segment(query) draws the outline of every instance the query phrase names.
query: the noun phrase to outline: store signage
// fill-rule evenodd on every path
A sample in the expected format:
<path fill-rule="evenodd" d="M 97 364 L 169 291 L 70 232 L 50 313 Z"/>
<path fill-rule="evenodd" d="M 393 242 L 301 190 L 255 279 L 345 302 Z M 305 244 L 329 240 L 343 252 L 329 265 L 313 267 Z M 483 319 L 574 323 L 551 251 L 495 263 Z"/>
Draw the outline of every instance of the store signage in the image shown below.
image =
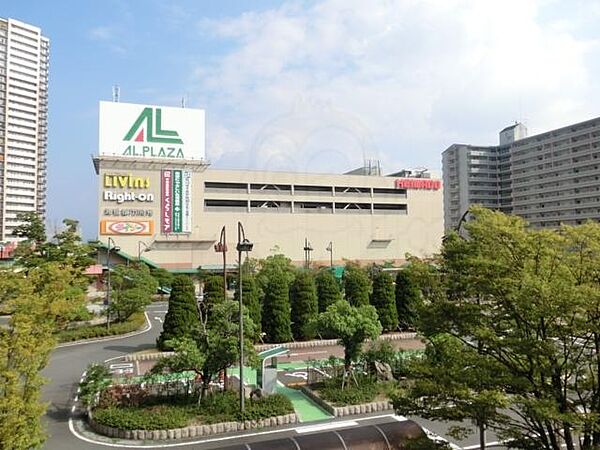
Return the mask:
<path fill-rule="evenodd" d="M 192 183 L 191 172 L 179 170 L 163 170 L 161 173 L 161 230 L 163 234 L 176 233 L 190 233 L 192 224 Z"/>
<path fill-rule="evenodd" d="M 148 189 L 150 186 L 150 181 L 148 177 L 137 177 L 130 174 L 105 174 L 103 177 L 103 186 L 106 188 L 119 188 L 126 189 L 124 188 L 135 189 Z"/>
<path fill-rule="evenodd" d="M 150 209 L 143 209 L 121 208 L 106 208 L 102 211 L 104 216 L 125 217 L 152 217 L 154 212 Z"/>
<path fill-rule="evenodd" d="M 395 180 L 395 187 L 399 189 L 408 189 L 431 190 L 439 190 L 441 187 L 441 180 L 436 180 L 420 178 L 401 178 Z"/>
<path fill-rule="evenodd" d="M 127 202 L 154 202 L 154 194 L 152 193 L 127 192 L 117 192 L 110 190 L 104 190 L 102 195 L 103 201 L 113 201 L 120 204 Z"/>
<path fill-rule="evenodd" d="M 99 154 L 119 156 L 140 159 L 155 158 L 166 159 L 185 159 L 194 160 L 203 159 L 205 155 L 205 114 L 203 110 L 110 102 L 100 102 L 99 145 Z"/>
<path fill-rule="evenodd" d="M 154 221 L 150 220 L 141 221 L 133 220 L 105 219 L 100 221 L 100 235 L 152 235 L 154 232 Z"/>

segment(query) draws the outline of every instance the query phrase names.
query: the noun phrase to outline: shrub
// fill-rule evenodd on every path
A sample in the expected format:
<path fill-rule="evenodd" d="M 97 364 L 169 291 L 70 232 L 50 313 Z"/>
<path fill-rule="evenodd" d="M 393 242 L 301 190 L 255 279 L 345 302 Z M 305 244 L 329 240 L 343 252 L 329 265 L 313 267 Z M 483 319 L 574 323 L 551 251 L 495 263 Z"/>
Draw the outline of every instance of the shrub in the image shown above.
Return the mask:
<path fill-rule="evenodd" d="M 101 325 L 85 326 L 73 329 L 59 331 L 56 335 L 58 342 L 67 342 L 102 337 L 124 334 L 138 330 L 144 326 L 146 322 L 144 313 L 139 312 L 134 314 L 125 321 L 111 323 L 109 328 L 104 324 Z"/>
<path fill-rule="evenodd" d="M 174 339 L 195 336 L 199 329 L 200 325 L 195 294 L 195 289 L 192 280 L 188 276 L 182 275 L 177 275 L 173 281 L 172 288 L 169 300 L 168 311 L 165 317 L 163 326 L 163 330 L 157 340 L 157 347 L 161 350 L 173 350 L 168 342 Z"/>
<path fill-rule="evenodd" d="M 180 396 L 172 398 L 147 398 L 141 407 L 120 407 L 110 406 L 103 408 L 96 408 L 93 415 L 96 422 L 111 427 L 129 430 L 141 429 L 148 430 L 168 429 L 185 427 L 192 422 L 196 423 L 209 424 L 232 421 L 249 420 L 258 420 L 264 418 L 293 413 L 293 406 L 288 398 L 280 394 L 269 395 L 260 399 L 248 399 L 243 416 L 239 411 L 238 395 L 233 391 L 209 395 L 198 405 L 194 396 Z"/>
<path fill-rule="evenodd" d="M 90 406 L 95 403 L 96 395 L 110 383 L 110 373 L 104 364 L 90 364 L 86 370 L 86 375 L 79 385 L 80 390 L 79 397 L 83 405 Z"/>
<path fill-rule="evenodd" d="M 371 282 L 365 270 L 353 263 L 350 263 L 346 265 L 343 278 L 344 284 L 345 298 L 351 305 L 356 307 L 369 304 L 369 299 L 371 288 Z"/>
<path fill-rule="evenodd" d="M 322 382 L 317 388 L 321 398 L 331 403 L 335 406 L 342 406 L 372 402 L 378 394 L 382 392 L 385 385 L 384 383 L 377 384 L 373 378 L 365 376 L 357 376 L 358 386 L 350 380 L 343 390 L 342 387 L 341 378 L 331 378 Z"/>

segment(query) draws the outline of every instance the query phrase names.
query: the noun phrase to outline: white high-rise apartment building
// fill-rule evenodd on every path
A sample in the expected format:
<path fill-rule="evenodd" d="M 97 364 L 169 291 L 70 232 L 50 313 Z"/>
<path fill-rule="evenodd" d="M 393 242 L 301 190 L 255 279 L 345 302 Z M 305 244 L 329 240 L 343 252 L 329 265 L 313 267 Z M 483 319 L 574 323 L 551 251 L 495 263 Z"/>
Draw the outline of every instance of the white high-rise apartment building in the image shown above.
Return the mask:
<path fill-rule="evenodd" d="M 18 214 L 24 212 L 35 212 L 44 219 L 46 211 L 46 180 L 47 160 L 46 156 L 47 134 L 49 40 L 41 34 L 40 28 L 12 19 L 0 19 L 0 241 L 15 241 L 12 230 L 20 223 L 17 219 Z"/>

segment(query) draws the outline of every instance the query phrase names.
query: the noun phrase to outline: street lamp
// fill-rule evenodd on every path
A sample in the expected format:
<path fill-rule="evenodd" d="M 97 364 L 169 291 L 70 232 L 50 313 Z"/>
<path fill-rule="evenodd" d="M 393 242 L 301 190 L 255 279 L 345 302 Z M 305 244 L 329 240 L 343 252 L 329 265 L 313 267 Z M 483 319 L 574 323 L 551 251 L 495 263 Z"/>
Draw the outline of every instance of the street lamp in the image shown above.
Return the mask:
<path fill-rule="evenodd" d="M 145 242 L 141 241 L 138 241 L 138 262 L 141 262 L 142 247 L 143 245 L 144 249 L 143 252 L 147 252 L 151 250 L 150 246 L 148 246 Z"/>
<path fill-rule="evenodd" d="M 330 254 L 330 268 L 333 268 L 333 245 L 332 241 L 330 241 L 326 249 Z"/>
<path fill-rule="evenodd" d="M 116 252 L 120 251 L 120 247 L 116 246 L 115 241 L 109 236 L 107 243 L 107 250 L 106 254 L 107 254 L 106 260 L 107 270 L 107 280 L 106 301 L 105 301 L 107 308 L 107 328 L 111 327 L 110 326 L 110 314 L 111 292 L 111 273 L 110 262 L 111 242 L 112 244 L 112 250 L 116 251 Z"/>
<path fill-rule="evenodd" d="M 224 299 L 227 299 L 227 285 L 226 262 L 226 254 L 227 250 L 226 237 L 226 228 L 227 227 L 223 226 L 220 234 L 220 238 L 218 243 L 214 245 L 215 252 L 222 253 L 223 261 L 223 270 L 224 292 Z"/>
<path fill-rule="evenodd" d="M 244 393 L 243 370 L 243 357 L 244 345 L 243 322 L 243 314 L 242 310 L 243 306 L 242 295 L 242 252 L 250 252 L 253 248 L 253 243 L 246 239 L 244 229 L 241 222 L 238 222 L 238 240 L 236 248 L 238 252 L 238 279 L 239 301 L 239 339 L 240 353 L 239 372 L 240 410 L 243 414 L 244 408 L 244 402 L 245 398 Z"/>
<path fill-rule="evenodd" d="M 314 251 L 310 243 L 308 241 L 306 237 L 305 239 L 305 244 L 303 250 L 304 248 L 305 256 L 305 265 L 307 269 L 310 267 L 310 252 Z"/>

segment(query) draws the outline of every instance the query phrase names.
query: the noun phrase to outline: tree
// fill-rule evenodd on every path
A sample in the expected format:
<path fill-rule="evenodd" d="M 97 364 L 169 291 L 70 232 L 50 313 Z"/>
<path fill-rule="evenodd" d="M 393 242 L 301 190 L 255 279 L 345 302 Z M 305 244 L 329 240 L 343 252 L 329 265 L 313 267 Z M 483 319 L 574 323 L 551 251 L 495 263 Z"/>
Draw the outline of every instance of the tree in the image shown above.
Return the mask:
<path fill-rule="evenodd" d="M 254 275 L 248 275 L 244 275 L 242 279 L 243 297 L 242 301 L 244 305 L 248 310 L 249 315 L 255 325 L 256 334 L 255 338 L 259 338 L 261 331 L 261 323 L 262 319 L 261 308 L 258 289 Z M 239 290 L 236 288 L 234 295 L 234 300 L 239 302 Z"/>
<path fill-rule="evenodd" d="M 387 272 L 379 271 L 374 275 L 373 282 L 373 290 L 371 296 L 371 304 L 376 308 L 379 319 L 384 331 L 392 331 L 396 329 L 398 325 L 398 318 L 394 296 L 394 288 L 392 278 Z"/>
<path fill-rule="evenodd" d="M 448 335 L 439 335 L 428 343 L 424 358 L 412 360 L 409 364 L 409 373 L 410 383 L 399 389 L 393 399 L 394 406 L 398 413 L 407 415 L 416 414 L 428 419 L 460 422 L 472 420 L 479 432 L 479 443 L 482 450 L 486 448 L 485 432 L 492 422 L 500 417 L 497 411 L 508 406 L 508 396 L 498 388 L 504 380 L 497 378 L 504 373 L 492 358 L 484 358 L 473 349 L 463 344 L 460 340 Z M 459 440 L 472 431 L 464 426 L 455 426 L 450 429 L 450 434 Z"/>
<path fill-rule="evenodd" d="M 345 298 L 351 305 L 355 306 L 368 305 L 371 287 L 371 283 L 365 271 L 356 264 L 350 263 L 346 265 L 343 279 L 344 279 Z"/>
<path fill-rule="evenodd" d="M 277 343 L 288 342 L 292 340 L 291 325 L 291 315 L 289 298 L 288 283 L 284 272 L 280 270 L 274 270 L 269 275 L 270 277 L 265 288 L 265 296 L 263 305 L 262 324 L 262 328 L 266 335 L 267 342 Z"/>
<path fill-rule="evenodd" d="M 400 327 L 405 330 L 414 328 L 417 319 L 416 315 L 418 306 L 421 300 L 421 293 L 412 276 L 410 269 L 399 270 L 396 276 L 395 292 L 396 308 Z"/>
<path fill-rule="evenodd" d="M 0 296 L 7 302 L 12 314 L 7 328 L 0 328 L 0 441 L 4 449 L 25 449 L 41 447 L 45 439 L 45 432 L 40 418 L 46 412 L 46 404 L 41 402 L 41 389 L 45 381 L 40 372 L 46 367 L 50 353 L 55 345 L 54 332 L 66 323 L 74 308 L 84 301 L 82 290 L 71 288 L 76 281 L 76 277 L 72 271 L 53 263 L 26 272 L 9 270 L 0 272 Z"/>
<path fill-rule="evenodd" d="M 331 305 L 342 299 L 342 297 L 339 284 L 329 267 L 321 270 L 317 273 L 315 280 L 319 307 L 319 312 L 323 312 Z"/>
<path fill-rule="evenodd" d="M 430 264 L 420 261 L 416 265 L 424 300 L 419 317 L 419 330 L 430 345 L 441 335 L 450 335 L 463 345 L 452 357 L 460 360 L 454 367 L 461 366 L 468 357 L 467 373 L 460 379 L 449 379 L 475 394 L 481 392 L 482 378 L 487 383 L 485 391 L 507 395 L 508 407 L 487 416 L 488 424 L 504 439 L 509 439 L 513 448 L 559 450 L 563 444 L 569 450 L 598 448 L 600 444 L 600 330 L 597 326 L 600 322 L 600 225 L 591 223 L 576 227 L 563 226 L 559 231 L 530 229 L 523 219 L 473 206 L 471 212 L 472 220 L 465 225 L 468 240 L 452 232 L 445 238 L 441 255 Z M 445 393 L 444 380 L 432 375 L 425 380 L 439 389 L 431 401 L 443 402 Z M 494 378 L 483 376 L 492 364 Z M 476 410 L 466 410 L 472 419 Z M 492 406 L 495 399 L 487 399 Z"/>
<path fill-rule="evenodd" d="M 170 296 L 168 309 L 163 326 L 163 330 L 160 335 L 157 341 L 158 348 L 162 350 L 170 350 L 169 341 L 197 335 L 200 327 L 200 319 L 195 296 L 195 290 L 192 280 L 187 276 L 183 275 L 179 275 L 174 278 Z"/>
<path fill-rule="evenodd" d="M 290 288 L 290 294 L 292 329 L 293 335 L 296 340 L 309 340 L 314 338 L 315 332 L 314 327 L 312 322 L 315 320 L 318 313 L 318 303 L 315 282 L 312 273 L 306 270 L 301 270 L 297 272 L 296 277 Z"/>
<path fill-rule="evenodd" d="M 13 236 L 25 239 L 22 242 L 30 246 L 40 245 L 46 241 L 46 237 L 45 226 L 41 217 L 36 212 L 25 212 L 17 214 L 17 220 L 21 221 L 22 223 L 13 229 Z"/>
<path fill-rule="evenodd" d="M 222 276 L 214 275 L 209 275 L 204 278 L 203 284 L 204 284 L 203 292 L 202 311 L 205 316 L 210 316 L 210 312 L 214 306 L 221 303 L 225 300 L 224 287 L 224 281 Z"/>
<path fill-rule="evenodd" d="M 342 382 L 344 388 L 346 379 L 352 372 L 352 363 L 358 360 L 362 350 L 363 343 L 368 339 L 375 339 L 381 334 L 382 328 L 378 320 L 377 313 L 374 307 L 370 305 L 364 305 L 357 307 L 352 306 L 348 302 L 341 300 L 332 305 L 323 313 L 319 314 L 315 323 L 317 328 L 321 333 L 334 335 L 339 339 L 339 343 L 344 347 L 344 374 Z"/>
<path fill-rule="evenodd" d="M 162 373 L 167 369 L 173 372 L 180 372 L 190 370 L 195 372 L 202 377 L 202 387 L 198 403 L 204 398 L 210 384 L 219 373 L 239 362 L 239 331 L 238 316 L 239 312 L 238 303 L 230 300 L 226 300 L 214 306 L 210 322 L 201 325 L 198 333 L 194 336 L 175 339 L 169 343 L 174 349 L 175 355 L 160 359 L 151 372 L 153 374 Z M 256 334 L 253 322 L 248 315 L 248 311 L 244 307 L 244 332 L 246 361 L 256 363 L 256 354 L 250 338 Z"/>
<path fill-rule="evenodd" d="M 158 283 L 159 287 L 166 288 L 171 288 L 172 283 L 175 275 L 163 268 L 151 268 L 150 271 L 151 275 L 155 278 Z"/>
<path fill-rule="evenodd" d="M 269 281 L 272 277 L 274 272 L 281 272 L 287 285 L 289 286 L 295 278 L 296 269 L 291 262 L 291 259 L 281 254 L 276 254 L 258 261 L 258 271 L 256 275 L 256 279 L 260 292 L 262 298 L 264 299 Z M 248 265 L 252 265 L 252 260 L 247 261 Z"/>
<path fill-rule="evenodd" d="M 156 292 L 158 288 L 158 283 L 155 278 L 151 275 L 149 268 L 143 264 L 130 265 L 132 266 L 120 265 L 111 270 L 111 295 L 110 314 L 116 316 L 117 321 L 123 321 L 128 319 L 132 314 L 142 311 L 152 301 L 152 297 Z"/>

